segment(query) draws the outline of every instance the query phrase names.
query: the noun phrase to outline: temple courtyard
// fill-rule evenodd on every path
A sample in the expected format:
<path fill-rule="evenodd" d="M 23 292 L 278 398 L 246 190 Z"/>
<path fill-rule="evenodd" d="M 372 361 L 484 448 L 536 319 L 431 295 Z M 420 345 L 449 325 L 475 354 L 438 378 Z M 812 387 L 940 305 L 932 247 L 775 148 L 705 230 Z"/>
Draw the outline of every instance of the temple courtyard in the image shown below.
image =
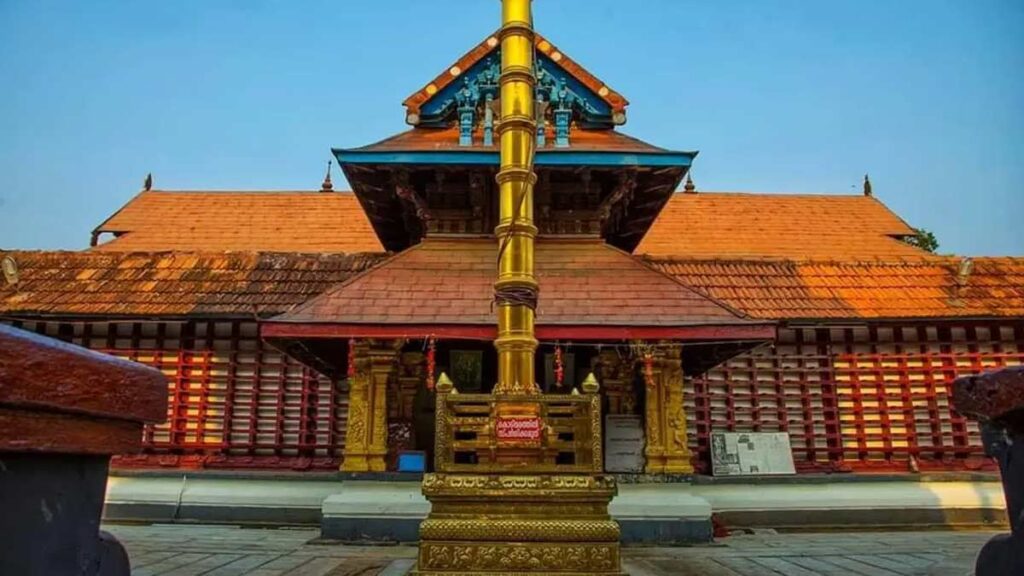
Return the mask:
<path fill-rule="evenodd" d="M 994 532 L 977 531 L 779 533 L 767 531 L 718 539 L 714 544 L 683 547 L 626 547 L 624 567 L 632 576 L 746 576 L 783 574 L 787 576 L 832 575 L 889 576 L 913 575 L 958 576 L 971 575 L 975 553 Z M 230 526 L 152 524 L 148 525 L 108 525 L 104 527 L 124 543 L 131 558 L 134 576 L 176 575 L 329 576 L 401 576 L 412 567 L 417 549 L 412 545 L 388 545 L 362 546 L 318 541 L 319 530 L 306 528 L 253 529 Z"/>

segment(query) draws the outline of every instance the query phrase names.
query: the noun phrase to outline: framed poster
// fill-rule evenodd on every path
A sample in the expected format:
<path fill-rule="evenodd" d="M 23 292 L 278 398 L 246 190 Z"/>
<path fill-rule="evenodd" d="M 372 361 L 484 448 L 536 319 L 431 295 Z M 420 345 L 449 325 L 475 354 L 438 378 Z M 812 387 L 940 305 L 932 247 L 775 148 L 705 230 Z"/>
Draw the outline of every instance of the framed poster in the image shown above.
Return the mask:
<path fill-rule="evenodd" d="M 451 372 L 450 376 L 459 392 L 480 392 L 482 388 L 483 356 L 483 350 L 451 350 L 449 356 Z"/>
<path fill-rule="evenodd" d="M 795 470 L 788 433 L 782 432 L 771 433 L 735 432 L 712 432 L 711 440 L 712 472 L 714 476 L 735 476 L 795 474 Z"/>

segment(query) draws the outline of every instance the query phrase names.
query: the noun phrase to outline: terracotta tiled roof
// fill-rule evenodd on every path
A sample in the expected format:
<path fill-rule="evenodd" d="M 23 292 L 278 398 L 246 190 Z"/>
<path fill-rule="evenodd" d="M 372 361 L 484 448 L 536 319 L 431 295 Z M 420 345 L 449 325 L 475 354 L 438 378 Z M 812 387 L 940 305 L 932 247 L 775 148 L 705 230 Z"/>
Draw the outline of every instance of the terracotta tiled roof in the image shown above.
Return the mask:
<path fill-rule="evenodd" d="M 181 192 L 143 191 L 97 228 L 96 232 L 118 233 L 117 238 L 93 249 L 101 251 L 157 251 L 164 250 L 353 253 L 384 251 L 359 204 L 352 193 L 336 192 Z"/>
<path fill-rule="evenodd" d="M 499 45 L 496 31 L 461 57 L 461 58 L 430 82 L 408 97 L 403 103 L 409 113 L 418 113 L 421 106 L 432 96 L 460 77 L 461 72 L 467 70 L 484 58 Z M 629 102 L 623 97 L 567 56 L 549 41 L 539 34 L 535 34 L 534 44 L 536 48 L 552 59 L 575 79 L 601 97 L 615 111 L 623 111 Z"/>
<path fill-rule="evenodd" d="M 380 255 L 344 255 L 249 253 L 144 253 L 0 251 L 0 258 L 11 256 L 18 265 L 19 282 L 10 286 L 0 277 L 0 315 L 109 316 L 274 315 L 299 306 L 283 320 L 315 321 L 316 313 L 325 312 L 323 320 L 347 322 L 443 322 L 491 324 L 490 298 L 494 267 L 493 242 L 433 239 L 387 261 Z M 830 260 L 651 258 L 646 263 L 693 289 L 692 293 L 614 249 L 583 241 L 566 243 L 542 240 L 538 245 L 538 271 L 542 286 L 539 325 L 565 322 L 614 323 L 660 326 L 684 319 L 729 319 L 726 309 L 696 295 L 704 294 L 759 319 L 803 319 L 1024 317 L 1024 258 L 974 258 L 969 274 L 959 277 L 963 259 L 947 257 L 911 258 L 864 262 Z M 353 276 L 379 262 L 387 263 L 360 276 Z"/>
<path fill-rule="evenodd" d="M 495 317 L 491 305 L 496 267 L 496 242 L 491 239 L 470 240 L 434 238 L 426 241 L 281 316 L 274 318 L 273 322 L 352 324 L 447 324 L 492 325 Z M 727 308 L 682 286 L 666 275 L 653 271 L 634 258 L 597 240 L 542 240 L 536 245 L 536 269 L 541 288 L 537 325 L 680 326 L 747 323 L 740 316 Z"/>
<path fill-rule="evenodd" d="M 913 229 L 877 199 L 868 196 L 798 195 L 699 192 L 691 194 L 676 192 L 633 253 L 657 256 L 709 257 L 733 258 L 754 257 L 864 259 L 919 256 L 924 252 L 893 237 L 914 234 Z"/>
<path fill-rule="evenodd" d="M 279 313 L 324 291 L 381 259 L 379 255 L 281 254 L 265 253 L 198 253 L 176 252 L 151 253 L 0 251 L 0 260 L 9 255 L 18 267 L 18 280 L 13 286 L 0 277 L 0 315 L 100 315 L 104 316 L 263 315 Z"/>
<path fill-rule="evenodd" d="M 461 151 L 498 150 L 497 137 L 493 146 L 484 147 L 482 131 L 478 129 L 473 138 L 474 145 L 470 147 L 459 145 L 459 128 L 455 126 L 447 128 L 413 128 L 372 144 L 353 150 L 358 151 Z M 554 152 L 571 151 L 662 153 L 671 152 L 615 130 L 593 130 L 575 129 L 572 134 L 570 148 L 556 148 L 553 129 L 549 129 L 548 137 L 542 150 Z"/>
<path fill-rule="evenodd" d="M 993 317 L 1024 317 L 1024 258 L 974 258 L 968 266 L 961 258 L 934 257 L 884 261 L 858 262 L 682 258 L 649 260 L 650 264 L 703 293 L 729 303 L 755 317 L 769 319 L 892 318 Z"/>

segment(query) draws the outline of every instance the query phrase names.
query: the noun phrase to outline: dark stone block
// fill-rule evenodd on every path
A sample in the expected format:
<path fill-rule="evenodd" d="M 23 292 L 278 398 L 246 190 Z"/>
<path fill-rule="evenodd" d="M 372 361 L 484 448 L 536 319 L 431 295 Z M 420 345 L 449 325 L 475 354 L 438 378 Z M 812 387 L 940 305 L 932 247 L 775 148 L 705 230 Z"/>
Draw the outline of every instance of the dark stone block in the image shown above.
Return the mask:
<path fill-rule="evenodd" d="M 121 545 L 111 536 L 100 536 L 99 521 L 105 492 L 108 458 L 104 456 L 63 455 L 55 454 L 0 454 L 0 535 L 0 573 L 23 576 L 100 575 L 128 575 L 127 557 Z"/>
<path fill-rule="evenodd" d="M 920 529 L 926 527 L 978 527 L 989 528 L 1006 525 L 1002 507 L 986 508 L 942 508 L 852 509 L 818 510 L 785 509 L 771 510 L 727 511 L 715 512 L 727 527 L 759 527 L 792 530 L 818 530 L 849 527 L 867 528 L 871 527 L 893 529 Z"/>
<path fill-rule="evenodd" d="M 321 520 L 321 538 L 329 540 L 338 540 L 346 542 L 417 542 L 419 538 L 419 526 L 422 519 L 380 518 L 352 518 L 330 517 Z"/>
<path fill-rule="evenodd" d="M 995 458 L 999 463 L 1011 533 L 994 537 L 981 549 L 976 564 L 976 575 L 981 576 L 1000 576 L 1006 574 L 1024 574 L 1024 367 L 1011 367 L 983 374 L 958 378 L 953 385 L 955 406 L 958 411 L 981 422 L 983 440 L 987 454 Z"/>
<path fill-rule="evenodd" d="M 180 507 L 168 504 L 122 503 L 108 503 L 104 510 L 104 519 L 108 521 L 135 522 L 168 522 L 255 525 L 279 526 L 284 525 L 319 525 L 321 517 L 320 508 L 272 506 L 251 506 L 184 505 Z"/>
<path fill-rule="evenodd" d="M 713 533 L 712 522 L 708 520 L 619 520 L 622 544 L 667 545 L 673 545 L 707 543 L 712 541 Z"/>

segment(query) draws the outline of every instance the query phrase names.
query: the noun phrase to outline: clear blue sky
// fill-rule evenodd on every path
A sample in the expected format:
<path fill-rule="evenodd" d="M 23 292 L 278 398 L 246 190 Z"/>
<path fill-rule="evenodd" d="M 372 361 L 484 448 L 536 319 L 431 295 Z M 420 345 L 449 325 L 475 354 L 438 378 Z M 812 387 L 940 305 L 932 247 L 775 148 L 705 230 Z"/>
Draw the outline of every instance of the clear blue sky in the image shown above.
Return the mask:
<path fill-rule="evenodd" d="M 701 1 L 665 0 L 535 0 L 536 27 L 562 49 L 630 99 L 628 133 L 668 148 L 701 150 L 692 172 L 700 190 L 842 193 L 859 192 L 862 175 L 870 171 L 876 195 L 913 225 L 935 231 L 946 253 L 1024 255 L 1024 3 L 1019 0 Z M 176 1 L 172 2 L 0 0 L 0 248 L 83 248 L 90 230 L 137 192 L 146 173 L 153 172 L 157 189 L 316 189 L 331 147 L 368 144 L 405 128 L 400 102 L 498 26 L 498 0 Z"/>

